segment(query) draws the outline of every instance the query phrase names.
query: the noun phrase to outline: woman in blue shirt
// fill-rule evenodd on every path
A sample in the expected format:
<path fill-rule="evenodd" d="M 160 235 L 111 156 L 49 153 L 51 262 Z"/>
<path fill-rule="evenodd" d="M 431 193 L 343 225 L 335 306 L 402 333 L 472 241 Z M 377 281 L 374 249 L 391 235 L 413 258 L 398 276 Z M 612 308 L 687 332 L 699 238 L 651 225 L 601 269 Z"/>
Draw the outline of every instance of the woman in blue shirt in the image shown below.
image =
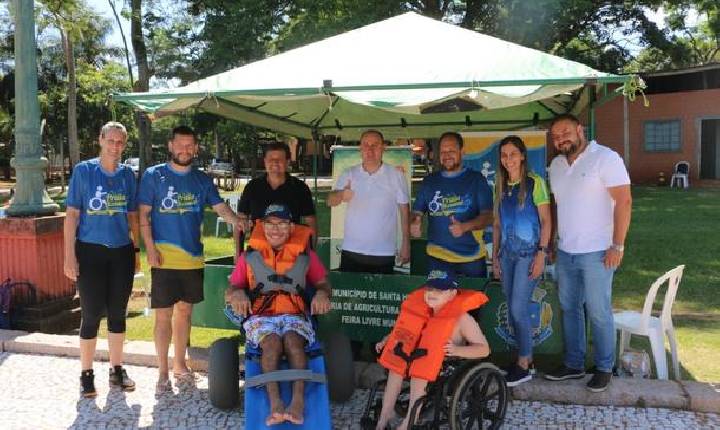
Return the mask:
<path fill-rule="evenodd" d="M 102 127 L 99 139 L 100 157 L 78 163 L 73 170 L 66 201 L 67 208 L 64 229 L 64 271 L 67 277 L 77 282 L 81 308 L 80 345 L 81 375 L 81 392 L 84 397 L 93 397 L 97 395 L 94 384 L 93 361 L 99 324 L 103 316 L 107 316 L 110 367 L 109 383 L 127 391 L 134 391 L 135 385 L 122 367 L 122 361 L 127 303 L 132 289 L 133 276 L 138 267 L 139 261 L 136 257 L 139 234 L 136 197 L 136 184 L 134 175 L 130 168 L 119 163 L 127 141 L 127 131 L 121 123 L 109 122 Z"/>
<path fill-rule="evenodd" d="M 493 268 L 495 276 L 501 280 L 508 307 L 508 320 L 513 330 L 518 350 L 517 362 L 509 368 L 506 378 L 507 386 L 516 386 L 531 379 L 530 367 L 532 363 L 532 331 L 529 308 L 531 298 L 543 272 L 551 230 L 551 215 L 549 198 L 545 181 L 537 175 L 528 171 L 526 146 L 518 136 L 509 136 L 501 140 L 498 151 L 499 157 L 495 186 L 493 241 Z"/>

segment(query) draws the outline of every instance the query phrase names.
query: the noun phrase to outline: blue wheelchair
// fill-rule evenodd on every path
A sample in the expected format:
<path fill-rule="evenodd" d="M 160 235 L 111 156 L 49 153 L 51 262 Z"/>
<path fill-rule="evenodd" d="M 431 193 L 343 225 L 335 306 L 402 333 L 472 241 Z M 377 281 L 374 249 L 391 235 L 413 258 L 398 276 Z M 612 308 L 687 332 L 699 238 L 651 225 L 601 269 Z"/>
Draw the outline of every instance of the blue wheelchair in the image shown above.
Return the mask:
<path fill-rule="evenodd" d="M 249 429 L 332 429 L 330 406 L 330 400 L 345 401 L 351 396 L 354 389 L 354 378 L 352 352 L 349 340 L 341 333 L 327 334 L 322 342 L 317 340 L 304 348 L 308 358 L 307 370 L 290 369 L 287 360 L 283 357 L 276 372 L 263 373 L 260 361 L 262 352 L 259 347 L 246 343 L 245 352 L 244 370 L 240 371 L 239 338 L 220 338 L 211 345 L 208 370 L 208 391 L 211 404 L 220 409 L 232 409 L 239 403 L 240 380 L 244 380 L 243 388 L 244 392 L 245 427 Z M 268 382 L 275 382 L 279 384 L 281 398 L 286 405 L 290 402 L 292 391 L 292 381 L 303 380 L 305 400 L 304 422 L 301 426 L 286 422 L 270 426 L 265 425 L 265 420 L 270 410 L 270 406 L 265 386 Z M 241 325 L 241 319 L 227 306 L 225 312 L 230 320 Z"/>

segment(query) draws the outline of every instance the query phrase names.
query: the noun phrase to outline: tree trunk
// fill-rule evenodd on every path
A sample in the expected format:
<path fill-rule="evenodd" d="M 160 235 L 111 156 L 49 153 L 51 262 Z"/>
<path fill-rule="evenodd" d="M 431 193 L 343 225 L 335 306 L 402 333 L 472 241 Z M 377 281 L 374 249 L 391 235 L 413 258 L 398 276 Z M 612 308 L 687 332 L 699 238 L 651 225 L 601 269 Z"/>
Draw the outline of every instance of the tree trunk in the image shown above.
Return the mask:
<path fill-rule="evenodd" d="M 130 62 L 128 45 L 122 25 L 113 0 L 107 0 L 112 10 L 118 26 L 124 46 L 125 50 L 126 65 L 127 65 L 131 89 L 134 84 L 134 79 L 131 62 Z"/>
<path fill-rule="evenodd" d="M 133 91 L 138 92 L 147 92 L 149 88 L 149 80 L 151 75 L 148 64 L 147 55 L 147 50 L 142 31 L 142 0 L 131 0 L 131 41 L 134 51 L 135 58 L 138 69 L 138 80 L 133 83 Z M 153 163 L 152 148 L 150 137 L 151 133 L 151 121 L 147 114 L 142 112 L 138 112 L 135 117 L 137 126 L 139 131 L 139 152 L 140 164 L 139 169 L 141 177 L 146 168 Z"/>
<path fill-rule="evenodd" d="M 67 99 L 68 113 L 67 111 L 68 131 L 68 136 L 69 156 L 72 167 L 80 161 L 80 150 L 78 138 L 77 123 L 77 97 L 76 80 L 74 50 L 72 38 L 62 28 L 60 32 L 65 57 L 68 76 Z"/>

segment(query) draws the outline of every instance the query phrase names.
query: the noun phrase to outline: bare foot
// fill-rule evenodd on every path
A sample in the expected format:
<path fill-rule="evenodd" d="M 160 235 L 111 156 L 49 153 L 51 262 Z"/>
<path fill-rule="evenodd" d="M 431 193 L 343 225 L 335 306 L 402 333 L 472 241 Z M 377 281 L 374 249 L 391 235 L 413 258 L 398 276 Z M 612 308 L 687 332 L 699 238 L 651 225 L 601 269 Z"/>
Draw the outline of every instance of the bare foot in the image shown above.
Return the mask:
<path fill-rule="evenodd" d="M 193 372 L 192 369 L 191 369 L 186 366 L 180 366 L 182 367 L 174 368 L 173 371 L 173 376 L 176 378 L 182 378 L 190 376 L 193 376 Z"/>
<path fill-rule="evenodd" d="M 280 404 L 274 407 L 271 407 L 271 412 L 266 419 L 266 425 L 269 426 L 279 424 L 286 420 L 284 407 Z"/>
<path fill-rule="evenodd" d="M 285 420 L 297 425 L 303 424 L 304 420 L 304 406 L 303 401 L 293 401 L 287 409 L 284 415 Z"/>

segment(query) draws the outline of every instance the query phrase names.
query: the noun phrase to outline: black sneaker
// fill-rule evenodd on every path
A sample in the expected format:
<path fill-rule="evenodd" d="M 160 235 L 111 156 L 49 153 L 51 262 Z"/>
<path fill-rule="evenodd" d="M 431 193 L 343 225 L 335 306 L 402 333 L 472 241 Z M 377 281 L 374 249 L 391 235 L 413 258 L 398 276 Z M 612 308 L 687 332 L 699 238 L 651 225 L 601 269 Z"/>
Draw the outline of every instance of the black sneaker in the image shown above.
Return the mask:
<path fill-rule="evenodd" d="M 564 365 L 561 366 L 552 372 L 548 373 L 544 375 L 545 379 L 553 381 L 561 381 L 571 379 L 579 379 L 583 378 L 586 374 L 584 369 L 573 369 L 568 367 Z"/>
<path fill-rule="evenodd" d="M 612 378 L 612 374 L 609 372 L 596 371 L 590 380 L 587 384 L 587 388 L 592 392 L 601 392 L 605 391 L 608 387 Z"/>
<path fill-rule="evenodd" d="M 518 365 L 514 363 L 506 366 L 502 366 L 499 370 L 502 375 L 506 376 L 512 372 L 513 368 Z M 528 369 L 529 374 L 534 376 L 537 372 L 534 363 L 530 363 Z"/>
<path fill-rule="evenodd" d="M 509 372 L 506 377 L 506 385 L 509 387 L 514 387 L 519 385 L 532 379 L 532 375 L 528 369 L 524 369 L 516 364 Z"/>
<path fill-rule="evenodd" d="M 124 391 L 133 391 L 135 388 L 135 382 L 129 378 L 125 369 L 120 366 L 115 366 L 110 369 L 109 380 L 110 385 L 118 386 Z"/>
<path fill-rule="evenodd" d="M 94 373 L 92 369 L 88 370 L 85 370 L 81 372 L 80 380 L 81 384 L 81 393 L 82 397 L 89 398 L 93 398 L 97 396 L 97 394 L 94 383 Z"/>

